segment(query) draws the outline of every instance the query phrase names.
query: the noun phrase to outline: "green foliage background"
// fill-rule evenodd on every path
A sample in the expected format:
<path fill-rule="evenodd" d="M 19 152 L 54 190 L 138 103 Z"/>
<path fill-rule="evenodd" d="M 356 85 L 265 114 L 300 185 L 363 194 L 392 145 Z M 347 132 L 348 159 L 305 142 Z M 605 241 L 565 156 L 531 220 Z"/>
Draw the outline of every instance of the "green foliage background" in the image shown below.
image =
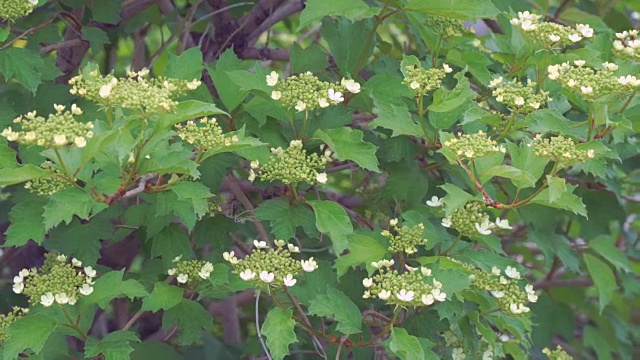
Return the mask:
<path fill-rule="evenodd" d="M 85 111 L 80 120 L 95 123 L 95 135 L 84 148 L 45 149 L 0 139 L 0 245 L 0 314 L 28 305 L 25 297 L 12 291 L 12 279 L 21 269 L 41 266 L 44 252 L 59 252 L 78 259 L 99 271 L 93 293 L 72 306 L 32 306 L 29 314 L 0 329 L 1 359 L 193 359 L 286 358 L 367 359 L 378 358 L 425 359 L 450 358 L 461 348 L 468 359 L 481 359 L 489 348 L 494 358 L 545 358 L 541 349 L 561 347 L 579 359 L 630 359 L 639 357 L 640 285 L 639 153 L 640 99 L 632 93 L 586 102 L 579 93 L 548 78 L 547 65 L 582 59 L 593 68 L 606 61 L 618 64 L 620 75 L 640 76 L 640 63 L 615 57 L 611 47 L 616 33 L 638 27 L 639 2 L 631 0 L 444 0 L 262 0 L 255 2 L 228 0 L 40 0 L 31 14 L 0 24 L 0 128 L 14 127 L 13 118 L 26 113 L 51 114 L 53 104 L 78 105 Z M 69 78 L 92 69 L 119 77 L 149 67 L 151 76 L 203 81 L 201 86 L 181 98 L 174 112 L 146 116 L 117 107 L 109 110 L 69 93 Z M 313 256 L 320 267 L 285 292 L 263 286 L 259 292 L 237 275 L 222 253 L 234 250 L 238 258 L 251 252 L 254 238 L 270 243 L 279 238 L 301 247 L 303 259 Z M 424 307 L 394 307 L 378 299 L 363 299 L 362 280 L 374 272 L 371 262 L 393 258 L 397 263 L 428 266 L 442 284 L 448 300 Z M 264 78 L 274 69 L 281 77 L 310 71 L 326 82 L 352 78 L 363 87 L 336 106 L 298 113 L 274 100 Z M 332 152 L 327 184 L 286 184 L 249 179 L 252 161 L 269 162 L 270 148 L 285 147 L 301 138 L 308 153 Z M 492 295 L 475 287 L 460 261 L 488 274 L 493 267 L 515 266 L 540 297 L 529 313 L 517 316 L 496 309 Z M 531 11 L 561 25 L 589 24 L 597 35 L 566 48 L 544 49 L 508 21 L 520 11 Z M 538 81 L 537 91 L 548 91 L 554 100 L 529 114 L 500 117 L 506 107 L 496 102 L 489 85 L 497 77 Z M 485 213 L 508 220 L 514 229 L 467 238 L 441 225 L 442 219 L 471 201 L 481 203 Z M 174 125 L 205 116 L 215 116 L 223 130 L 240 138 L 235 143 L 199 152 L 176 136 Z M 535 135 L 569 137 L 580 150 L 595 150 L 595 158 L 558 168 L 527 146 Z M 499 142 L 507 151 L 464 163 L 443 144 L 458 134 L 481 131 Z M 412 256 L 388 253 L 388 239 L 380 234 L 393 218 L 405 226 L 423 224 L 426 243 Z M 418 99 L 403 81 L 405 65 L 441 68 L 444 62 L 454 69 L 438 89 Z M 47 159 L 61 172 L 63 163 L 75 171 L 76 185 L 49 196 L 36 195 L 24 188 L 25 182 L 51 176 L 39 166 Z M 176 256 L 213 262 L 214 272 L 196 288 L 182 286 L 166 274 Z M 446 36 L 428 21 L 434 15 L 477 22 L 477 31 Z M 424 204 L 434 196 L 445 199 L 442 210 Z M 135 166 L 126 161 L 134 153 Z M 449 331 L 457 342 L 446 340 Z"/>

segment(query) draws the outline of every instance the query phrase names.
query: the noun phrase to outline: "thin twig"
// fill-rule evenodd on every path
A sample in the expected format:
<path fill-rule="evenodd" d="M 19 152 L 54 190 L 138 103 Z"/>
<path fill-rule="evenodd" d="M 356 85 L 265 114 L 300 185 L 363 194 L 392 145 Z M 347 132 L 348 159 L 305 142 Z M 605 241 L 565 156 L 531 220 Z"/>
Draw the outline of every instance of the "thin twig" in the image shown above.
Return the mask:
<path fill-rule="evenodd" d="M 269 360 L 273 360 L 268 349 L 265 343 L 260 329 L 259 314 L 259 302 L 261 291 L 259 288 L 256 293 L 255 310 L 255 321 L 258 338 L 266 355 Z"/>
<path fill-rule="evenodd" d="M 231 174 L 226 176 L 224 181 L 229 189 L 234 195 L 244 206 L 246 210 L 253 214 L 255 209 L 253 205 L 241 189 L 235 176 Z M 268 234 L 266 230 L 260 221 L 256 219 L 251 218 L 250 220 L 255 226 L 261 239 L 271 245 L 271 241 Z"/>

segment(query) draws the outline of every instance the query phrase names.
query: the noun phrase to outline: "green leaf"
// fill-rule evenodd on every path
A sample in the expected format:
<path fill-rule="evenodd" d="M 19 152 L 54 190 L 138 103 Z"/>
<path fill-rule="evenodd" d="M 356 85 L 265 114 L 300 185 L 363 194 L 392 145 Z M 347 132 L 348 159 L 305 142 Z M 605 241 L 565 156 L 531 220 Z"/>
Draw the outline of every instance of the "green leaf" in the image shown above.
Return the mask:
<path fill-rule="evenodd" d="M 445 206 L 445 211 L 447 216 L 451 214 L 454 210 L 459 208 L 463 206 L 468 202 L 476 198 L 455 185 L 448 183 L 440 186 L 438 186 L 447 192 L 447 195 L 443 199 Z"/>
<path fill-rule="evenodd" d="M 310 314 L 314 315 L 334 318 L 338 322 L 336 330 L 346 335 L 361 333 L 362 314 L 357 305 L 347 296 L 342 292 L 336 289 L 330 288 L 326 295 L 320 295 L 311 301 L 308 310 Z"/>
<path fill-rule="evenodd" d="M 57 323 L 53 320 L 43 315 L 37 314 L 24 317 L 17 320 L 4 330 L 9 338 L 2 345 L 4 359 L 18 359 L 20 354 L 25 350 L 30 349 L 36 353 L 40 352 L 49 337 L 57 327 Z"/>
<path fill-rule="evenodd" d="M 11 26 L 5 26 L 4 28 L 0 28 L 0 41 L 2 41 L 2 42 L 6 40 L 11 32 Z"/>
<path fill-rule="evenodd" d="M 302 227 L 309 236 L 317 235 L 315 224 L 315 219 L 313 211 L 303 204 L 289 204 L 289 202 L 280 200 L 268 200 L 262 203 L 255 210 L 255 216 L 257 219 L 270 221 L 271 229 L 276 238 L 286 240 L 294 238 L 297 227 Z"/>
<path fill-rule="evenodd" d="M 583 256 L 589 273 L 599 294 L 599 309 L 601 314 L 603 310 L 610 301 L 617 288 L 616 279 L 610 267 L 605 263 L 592 255 L 585 253 Z"/>
<path fill-rule="evenodd" d="M 307 306 L 318 296 L 326 294 L 330 288 L 338 288 L 338 283 L 336 273 L 328 262 L 318 261 L 319 268 L 310 273 L 306 273 L 303 282 L 297 284 L 293 287 L 289 288 L 289 291 L 297 298 L 299 302 Z"/>
<path fill-rule="evenodd" d="M 500 13 L 499 9 L 494 6 L 491 0 L 449 0 L 443 1 L 421 0 L 409 0 L 406 6 L 407 11 L 413 10 L 430 14 L 463 19 L 488 18 L 494 17 Z"/>
<path fill-rule="evenodd" d="M 361 0 L 307 0 L 305 9 L 300 13 L 300 22 L 296 31 L 300 31 L 306 26 L 317 22 L 328 16 L 341 16 L 353 21 L 375 16 L 379 13 L 380 9 L 376 7 L 371 7 Z"/>
<path fill-rule="evenodd" d="M 95 199 L 84 191 L 75 187 L 57 192 L 51 196 L 48 204 L 44 206 L 44 211 L 43 216 L 45 229 L 48 230 L 56 226 L 63 221 L 68 225 L 73 219 L 74 215 L 82 219 L 88 219 L 92 209 L 98 206 L 102 207 L 103 204 L 97 204 Z"/>
<path fill-rule="evenodd" d="M 165 312 L 162 321 L 162 326 L 165 330 L 169 330 L 173 325 L 177 326 L 179 330 L 178 341 L 179 345 L 188 345 L 193 343 L 201 338 L 203 332 L 208 332 L 214 329 L 213 317 L 198 303 L 184 298 L 177 306 L 173 307 Z"/>
<path fill-rule="evenodd" d="M 130 355 L 132 360 L 156 360 L 160 359 L 165 360 L 183 360 L 183 357 L 175 350 L 173 346 L 161 342 L 155 341 L 146 341 L 134 345 L 135 351 Z"/>
<path fill-rule="evenodd" d="M 588 242 L 588 244 L 591 249 L 608 261 L 617 269 L 621 271 L 630 272 L 632 271 L 632 265 L 628 258 L 615 244 L 615 238 L 611 236 L 603 234 Z"/>
<path fill-rule="evenodd" d="M 113 226 L 105 217 L 93 218 L 90 222 L 85 223 L 81 223 L 78 219 L 74 219 L 68 226 L 60 226 L 53 230 L 45 245 L 48 250 L 54 249 L 69 256 L 72 256 L 80 260 L 87 266 L 94 266 L 100 257 L 100 250 L 102 247 L 100 240 L 104 240 L 111 239 L 113 234 Z"/>
<path fill-rule="evenodd" d="M 367 60 L 371 55 L 375 46 L 373 42 L 369 41 L 369 46 L 364 50 L 363 45 L 368 43 L 369 35 L 373 28 L 373 19 L 368 19 L 356 22 L 352 22 L 346 18 L 338 17 L 335 21 L 325 20 L 320 30 L 322 37 L 326 40 L 328 44 L 336 64 L 340 70 L 340 74 L 344 76 L 351 74 L 355 74 L 359 67 L 365 65 Z M 332 0 L 336 2 L 339 0 Z"/>
<path fill-rule="evenodd" d="M 291 47 L 291 53 L 290 58 L 292 73 L 302 73 L 310 70 L 313 73 L 322 72 L 328 65 L 328 55 L 322 47 L 316 43 L 303 48 L 296 42 L 294 42 Z M 305 10 L 309 8 L 309 2 L 307 2 L 307 7 Z"/>
<path fill-rule="evenodd" d="M 45 198 L 39 198 L 36 200 L 31 200 L 19 203 L 14 206 L 9 214 L 10 224 L 5 233 L 6 240 L 3 246 L 21 246 L 27 243 L 31 239 L 40 245 L 44 239 L 45 232 L 45 227 L 42 220 L 42 216 L 44 211 L 43 207 L 46 203 Z"/>
<path fill-rule="evenodd" d="M 121 21 L 120 12 L 122 9 L 122 4 L 123 0 L 112 0 L 108 1 L 94 1 L 90 3 L 90 7 L 92 11 L 93 20 L 100 22 L 111 24 L 117 24 Z"/>
<path fill-rule="evenodd" d="M 0 174 L 0 186 L 4 186 L 17 184 L 31 180 L 51 176 L 51 172 L 45 170 L 40 167 L 34 165 L 29 164 L 14 168 L 3 168 Z"/>
<path fill-rule="evenodd" d="M 547 175 L 547 181 L 549 188 L 549 203 L 553 203 L 557 201 L 562 195 L 564 193 L 567 191 L 565 179 Z"/>
<path fill-rule="evenodd" d="M 292 344 L 298 341 L 297 337 L 294 330 L 295 324 L 295 320 L 292 319 L 292 311 L 289 309 L 282 309 L 278 307 L 273 307 L 268 313 L 262 326 L 261 329 L 262 334 L 267 338 L 266 343 L 274 360 L 282 360 L 290 353 L 288 347 Z"/>
<path fill-rule="evenodd" d="M 527 130 L 533 133 L 545 134 L 549 133 L 573 136 L 577 135 L 576 131 L 571 128 L 575 123 L 564 117 L 558 110 L 552 109 L 540 109 L 529 114 L 524 121 L 527 125 Z"/>
<path fill-rule="evenodd" d="M 96 27 L 86 26 L 82 28 L 82 37 L 89 42 L 94 55 L 100 51 L 104 44 L 110 44 L 110 40 L 105 31 Z"/>
<path fill-rule="evenodd" d="M 130 331 L 116 331 L 111 333 L 110 333 L 100 340 L 91 337 L 86 341 L 85 348 L 85 357 L 96 357 L 100 355 L 106 360 L 130 360 L 130 355 L 134 350 L 131 344 L 133 342 L 140 342 L 140 340 L 134 332 Z"/>
<path fill-rule="evenodd" d="M 35 95 L 38 86 L 42 81 L 42 69 L 45 64 L 41 57 L 35 52 L 29 49 L 10 47 L 0 51 L 0 71 L 6 81 L 14 79 L 21 84 Z"/>
<path fill-rule="evenodd" d="M 429 121 L 437 129 L 446 129 L 452 126 L 462 115 L 468 108 L 475 104 L 471 101 L 477 94 L 472 90 L 468 81 L 464 76 L 464 72 L 460 72 L 454 76 L 459 80 L 456 86 L 451 92 L 443 88 L 436 90 L 433 96 L 433 103 L 428 107 L 429 113 Z"/>
<path fill-rule="evenodd" d="M 316 222 L 316 226 L 320 232 L 329 234 L 333 243 L 334 250 L 338 255 L 347 248 L 347 242 L 346 235 L 353 233 L 353 226 L 345 210 L 339 205 L 332 201 L 311 200 L 307 202 L 314 208 Z"/>
<path fill-rule="evenodd" d="M 166 266 L 170 266 L 172 261 L 175 257 L 187 255 L 191 253 L 191 247 L 189 239 L 187 235 L 178 224 L 171 224 L 164 228 L 152 238 L 151 249 L 151 255 L 155 257 L 160 256 Z"/>
<path fill-rule="evenodd" d="M 188 202 L 191 206 L 196 217 L 200 218 L 206 214 L 208 210 L 208 199 L 213 196 L 208 187 L 201 183 L 182 181 L 171 186 L 171 190 L 177 195 L 178 200 Z"/>
<path fill-rule="evenodd" d="M 487 86 L 494 76 L 489 72 L 489 67 L 492 63 L 488 56 L 480 52 L 472 52 L 466 51 L 463 53 L 455 48 L 448 51 L 445 61 L 446 63 L 455 65 L 461 68 L 464 68 L 468 66 L 470 73 L 484 85 Z"/>
<path fill-rule="evenodd" d="M 595 359 L 602 360 L 610 360 L 615 358 L 610 355 L 617 352 L 612 346 L 610 342 L 607 341 L 609 337 L 601 331 L 594 327 L 589 325 L 586 325 L 583 331 L 583 341 L 585 346 L 591 348 L 595 351 L 596 355 Z"/>
<path fill-rule="evenodd" d="M 509 154 L 511 158 L 511 165 L 530 174 L 537 181 L 542 175 L 547 164 L 548 164 L 549 160 L 545 158 L 536 156 L 533 152 L 533 149 L 527 146 L 526 142 L 521 142 L 519 146 L 511 142 L 507 141 L 507 146 Z M 520 189 L 528 186 L 527 183 L 518 179 L 513 179 L 512 181 L 515 186 Z"/>
<path fill-rule="evenodd" d="M 239 87 L 239 89 L 246 92 L 254 90 L 270 95 L 274 88 L 269 87 L 266 82 L 266 77 L 268 73 L 261 65 L 255 65 L 255 71 L 240 70 L 228 71 L 226 72 L 230 80 Z"/>
<path fill-rule="evenodd" d="M 364 88 L 368 92 L 374 103 L 373 112 L 378 115 L 370 125 L 372 128 L 377 127 L 382 127 L 393 131 L 392 136 L 407 135 L 414 135 L 418 136 L 423 134 L 420 126 L 413 121 L 411 115 L 403 98 L 411 98 L 413 95 L 410 90 L 402 81 L 401 77 L 388 74 L 376 74 L 368 80 Z"/>
<path fill-rule="evenodd" d="M 185 51 L 181 54 L 177 56 L 170 53 L 167 65 L 165 69 L 165 76 L 167 77 L 186 80 L 200 79 L 202 77 L 203 61 L 202 53 L 199 47 L 195 46 Z"/>
<path fill-rule="evenodd" d="M 484 184 L 489 181 L 495 176 L 502 177 L 510 179 L 516 179 L 519 184 L 523 184 L 526 187 L 532 187 L 536 184 L 536 179 L 532 175 L 527 172 L 508 165 L 497 165 L 485 171 L 479 176 L 481 184 Z"/>
<path fill-rule="evenodd" d="M 529 203 L 535 203 L 561 209 L 568 210 L 576 214 L 583 216 L 587 219 L 587 214 L 586 207 L 579 196 L 573 195 L 573 190 L 578 186 L 566 185 L 567 191 L 562 193 L 560 197 L 554 202 L 552 203 L 548 200 L 551 198 L 549 187 L 543 190 Z"/>
<path fill-rule="evenodd" d="M 240 139 L 230 145 L 226 145 L 208 149 L 202 157 L 202 160 L 205 160 L 210 157 L 219 154 L 231 152 L 234 152 L 244 157 L 245 152 L 257 151 L 261 150 L 268 154 L 267 148 L 268 144 L 262 142 L 256 138 L 246 137 L 238 135 Z"/>
<path fill-rule="evenodd" d="M 204 117 L 212 115 L 227 114 L 227 113 L 218 108 L 214 104 L 193 100 L 181 101 L 173 113 L 161 115 L 157 121 L 161 125 L 157 128 L 169 128 L 178 123 L 191 119 Z"/>
<path fill-rule="evenodd" d="M 391 330 L 391 335 L 389 339 L 385 344 L 389 349 L 392 352 L 401 359 L 406 360 L 425 360 L 425 353 L 417 337 L 408 334 L 405 329 L 393 327 Z"/>
<path fill-rule="evenodd" d="M 358 234 L 355 234 L 347 236 L 347 248 L 349 249 L 349 253 L 339 257 L 335 262 L 335 267 L 339 277 L 345 274 L 349 268 L 355 268 L 357 266 L 364 264 L 370 269 L 369 273 L 372 273 L 373 269 L 370 264 L 373 262 L 381 260 L 387 256 L 387 247 L 370 237 Z"/>
<path fill-rule="evenodd" d="M 362 131 L 346 127 L 324 130 L 317 130 L 313 136 L 319 138 L 323 141 L 334 151 L 339 160 L 351 160 L 357 163 L 362 168 L 376 172 L 380 172 L 378 165 L 378 161 L 375 154 L 376 154 L 377 147 L 370 143 L 364 142 L 362 139 L 364 135 Z"/>
<path fill-rule="evenodd" d="M 149 296 L 144 299 L 141 310 L 146 311 L 151 311 L 155 313 L 160 310 L 168 310 L 179 304 L 183 297 L 183 289 L 168 284 L 164 282 L 158 282 Z"/>
<path fill-rule="evenodd" d="M 94 291 L 83 299 L 90 304 L 97 304 L 101 309 L 106 309 L 112 299 L 126 296 L 132 300 L 137 297 L 146 297 L 148 294 L 142 285 L 137 281 L 132 279 L 123 281 L 124 269 L 117 271 L 111 271 L 97 278 L 94 285 Z"/>
<path fill-rule="evenodd" d="M 228 71 L 243 70 L 246 68 L 246 64 L 236 56 L 232 48 L 229 48 L 223 52 L 215 63 L 215 69 L 207 66 L 207 70 L 210 74 L 214 85 L 218 93 L 220 99 L 224 105 L 227 111 L 232 111 L 243 102 L 248 93 L 247 91 L 241 90 L 239 85 L 231 81 L 227 73 Z"/>

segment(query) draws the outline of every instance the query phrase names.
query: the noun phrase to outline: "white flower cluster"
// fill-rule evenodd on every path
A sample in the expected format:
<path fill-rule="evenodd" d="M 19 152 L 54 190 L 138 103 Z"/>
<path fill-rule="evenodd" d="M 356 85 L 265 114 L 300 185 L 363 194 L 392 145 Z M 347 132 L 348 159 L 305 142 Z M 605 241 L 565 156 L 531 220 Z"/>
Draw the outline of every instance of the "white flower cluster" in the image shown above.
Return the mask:
<path fill-rule="evenodd" d="M 308 156 L 301 140 L 291 140 L 289 148 L 283 150 L 281 147 L 269 149 L 273 155 L 267 163 L 261 166 L 258 160 L 252 162 L 249 177 L 249 181 L 254 181 L 257 176 L 264 180 L 268 181 L 279 180 L 286 184 L 296 183 L 302 181 L 304 181 L 311 184 L 315 182 L 320 183 L 326 183 L 328 179 L 326 172 L 318 172 L 317 170 L 323 167 L 331 158 L 326 154 L 320 156 L 314 152 Z M 253 171 L 259 169 L 258 171 Z"/>
<path fill-rule="evenodd" d="M 520 272 L 514 267 L 508 266 L 504 269 L 504 273 L 496 266 L 492 267 L 491 272 L 482 271 L 469 264 L 463 264 L 464 267 L 473 271 L 469 278 L 473 286 L 482 290 L 490 293 L 497 303 L 500 310 L 514 315 L 518 315 L 530 312 L 530 308 L 525 304 L 537 302 L 538 296 L 535 292 L 532 285 L 529 284 L 525 286 L 524 291 L 518 286 L 517 282 L 522 279 Z"/>
<path fill-rule="evenodd" d="M 299 280 L 295 278 L 302 272 L 314 272 L 319 266 L 312 256 L 307 260 L 296 261 L 290 255 L 300 252 L 299 247 L 281 240 L 275 240 L 276 249 L 270 249 L 265 241 L 254 240 L 253 244 L 255 248 L 251 253 L 241 260 L 236 257 L 234 251 L 223 253 L 223 258 L 234 266 L 234 272 L 238 274 L 241 279 L 248 282 L 254 282 L 257 286 L 266 285 L 271 289 L 275 289 L 294 286 Z"/>
<path fill-rule="evenodd" d="M 66 106 L 54 104 L 55 114 L 49 114 L 47 118 L 41 116 L 37 116 L 37 112 L 33 111 L 14 119 L 13 123 L 18 124 L 22 127 L 22 131 L 14 131 L 10 128 L 6 128 L 2 131 L 1 135 L 11 141 L 15 141 L 26 144 L 51 147 L 58 147 L 75 146 L 81 148 L 85 147 L 88 139 L 93 138 L 93 124 L 89 122 L 85 124 L 75 120 L 74 116 L 82 115 L 83 111 L 77 106 L 74 103 L 69 110 L 65 111 Z"/>
<path fill-rule="evenodd" d="M 498 77 L 490 82 L 490 88 L 494 89 L 492 94 L 498 102 L 506 105 L 512 113 L 519 113 L 526 114 L 538 109 L 543 104 L 552 100 L 548 95 L 550 93 L 543 91 L 536 93 L 536 83 L 528 79 L 526 86 L 514 79 L 510 81 L 503 81 L 503 77 Z"/>
<path fill-rule="evenodd" d="M 511 24 L 520 28 L 526 34 L 530 36 L 548 48 L 560 46 L 566 46 L 580 41 L 585 38 L 592 38 L 594 35 L 594 31 L 589 25 L 583 24 L 577 24 L 575 29 L 555 23 L 543 21 L 543 17 L 539 15 L 526 12 L 518 12 L 518 17 L 510 20 Z"/>
<path fill-rule="evenodd" d="M 209 262 L 201 260 L 197 260 L 181 261 L 182 254 L 171 261 L 177 265 L 167 271 L 168 275 L 172 276 L 176 275 L 176 279 L 179 284 L 188 284 L 195 286 L 202 280 L 205 280 L 209 278 L 214 269 L 213 264 Z"/>
<path fill-rule="evenodd" d="M 567 87 L 575 91 L 587 101 L 591 101 L 601 96 L 607 95 L 624 94 L 637 91 L 640 84 L 640 80 L 631 75 L 621 76 L 614 75 L 614 72 L 619 69 L 617 64 L 606 62 L 601 65 L 602 69 L 596 69 L 586 66 L 586 61 L 582 60 L 576 60 L 571 63 L 567 62 L 548 66 L 548 77 L 561 83 Z"/>
<path fill-rule="evenodd" d="M 501 229 L 510 230 L 512 229 L 507 219 L 496 218 L 495 224 L 491 222 L 487 219 L 483 219 L 485 220 L 481 223 L 475 222 L 474 225 L 478 233 L 482 235 L 490 235 L 493 229 L 497 227 Z M 453 217 L 449 216 L 442 219 L 441 224 L 444 227 L 448 228 L 452 227 L 452 218 Z"/>
<path fill-rule="evenodd" d="M 640 62 L 640 39 L 638 39 L 639 30 L 630 30 L 628 31 L 624 31 L 620 33 L 616 33 L 616 39 L 613 43 L 613 53 L 618 57 L 624 59 L 628 58 L 637 62 Z"/>
<path fill-rule="evenodd" d="M 400 273 L 392 268 L 395 264 L 394 260 L 388 260 L 384 259 L 370 264 L 377 269 L 377 274 L 370 278 L 363 279 L 363 285 L 366 289 L 363 296 L 364 299 L 375 297 L 379 298 L 389 304 L 393 304 L 401 306 L 428 306 L 438 302 L 446 301 L 447 294 L 442 291 L 442 283 L 432 278 L 431 285 L 424 281 L 424 277 L 430 277 L 432 273 L 431 270 L 425 267 L 416 268 L 405 265 L 407 271 Z"/>
<path fill-rule="evenodd" d="M 93 278 L 95 278 L 97 273 L 91 266 L 82 267 L 82 263 L 80 260 L 73 258 L 70 265 L 66 263 L 67 259 L 65 255 L 55 255 L 48 258 L 42 268 L 49 271 L 44 274 L 39 273 L 36 268 L 28 269 L 23 269 L 14 277 L 13 291 L 17 294 L 23 293 L 31 298 L 29 300 L 31 304 L 39 303 L 46 307 L 53 305 L 53 303 L 74 305 L 77 301 L 77 294 L 88 296 L 93 292 Z"/>
<path fill-rule="evenodd" d="M 286 107 L 293 107 L 299 112 L 307 110 L 311 110 L 319 108 L 325 108 L 331 105 L 335 105 L 344 101 L 344 90 L 357 95 L 361 90 L 361 85 L 353 79 L 342 78 L 340 84 L 336 83 L 334 84 L 320 80 L 310 72 L 292 76 L 287 79 L 283 82 L 279 82 L 279 74 L 273 70 L 266 78 L 267 85 L 271 87 L 275 87 L 271 94 L 272 99 L 281 101 Z"/>

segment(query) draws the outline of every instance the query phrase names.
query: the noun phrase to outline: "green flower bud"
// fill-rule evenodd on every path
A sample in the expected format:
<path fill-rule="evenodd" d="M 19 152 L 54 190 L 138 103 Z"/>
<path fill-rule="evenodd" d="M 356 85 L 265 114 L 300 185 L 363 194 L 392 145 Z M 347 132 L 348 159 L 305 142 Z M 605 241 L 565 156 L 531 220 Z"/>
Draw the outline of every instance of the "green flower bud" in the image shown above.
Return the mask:
<path fill-rule="evenodd" d="M 0 2 L 0 18 L 8 20 L 12 22 L 21 17 L 25 16 L 29 14 L 33 11 L 35 6 L 38 4 L 38 0 L 4 0 Z"/>

